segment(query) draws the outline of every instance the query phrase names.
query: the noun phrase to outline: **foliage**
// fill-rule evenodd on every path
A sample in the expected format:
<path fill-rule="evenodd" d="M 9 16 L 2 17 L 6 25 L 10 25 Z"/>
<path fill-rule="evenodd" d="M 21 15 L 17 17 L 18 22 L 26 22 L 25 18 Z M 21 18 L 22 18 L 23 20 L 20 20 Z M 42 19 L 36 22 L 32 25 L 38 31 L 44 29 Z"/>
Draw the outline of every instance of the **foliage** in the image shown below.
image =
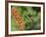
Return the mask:
<path fill-rule="evenodd" d="M 36 7 L 24 6 L 11 6 L 14 7 L 18 10 L 20 14 L 23 18 L 25 23 L 25 30 L 39 30 L 40 28 L 40 22 L 41 18 L 40 20 L 41 16 L 39 15 L 41 15 L 40 11 L 40 7 Z M 16 22 L 14 21 L 15 19 L 14 20 L 13 16 L 12 14 L 11 22 L 12 26 L 11 24 L 11 29 L 12 31 L 19 30 L 19 29 Z"/>

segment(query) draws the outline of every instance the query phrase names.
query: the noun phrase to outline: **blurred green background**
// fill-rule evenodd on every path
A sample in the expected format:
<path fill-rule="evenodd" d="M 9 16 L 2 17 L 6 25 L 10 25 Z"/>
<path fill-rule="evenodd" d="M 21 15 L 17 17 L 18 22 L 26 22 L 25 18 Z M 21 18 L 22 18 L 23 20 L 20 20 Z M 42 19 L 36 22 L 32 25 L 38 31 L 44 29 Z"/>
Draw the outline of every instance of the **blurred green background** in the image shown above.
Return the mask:
<path fill-rule="evenodd" d="M 26 6 L 11 6 L 12 9 L 13 7 L 17 9 L 22 17 L 23 17 L 25 24 L 25 30 L 40 30 L 41 28 L 41 24 L 40 26 L 41 22 L 41 8 L 40 7 L 36 7 Z M 13 14 L 12 13 L 11 18 L 11 31 L 19 31 L 18 24 L 18 22 L 17 24 L 15 20 L 17 19 L 14 19 Z"/>

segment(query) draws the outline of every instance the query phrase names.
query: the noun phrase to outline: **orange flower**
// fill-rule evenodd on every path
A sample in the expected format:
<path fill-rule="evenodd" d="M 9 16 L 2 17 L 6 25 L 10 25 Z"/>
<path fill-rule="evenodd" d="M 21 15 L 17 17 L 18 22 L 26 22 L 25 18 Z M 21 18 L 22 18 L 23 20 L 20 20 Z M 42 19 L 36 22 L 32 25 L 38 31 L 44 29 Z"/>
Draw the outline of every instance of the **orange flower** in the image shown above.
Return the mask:
<path fill-rule="evenodd" d="M 20 15 L 16 9 L 14 8 L 12 8 L 12 13 L 13 15 L 16 20 L 17 22 L 18 20 L 19 25 L 18 25 L 20 30 L 24 30 L 25 26 L 24 20 L 23 19 L 21 15 L 20 17 Z"/>

